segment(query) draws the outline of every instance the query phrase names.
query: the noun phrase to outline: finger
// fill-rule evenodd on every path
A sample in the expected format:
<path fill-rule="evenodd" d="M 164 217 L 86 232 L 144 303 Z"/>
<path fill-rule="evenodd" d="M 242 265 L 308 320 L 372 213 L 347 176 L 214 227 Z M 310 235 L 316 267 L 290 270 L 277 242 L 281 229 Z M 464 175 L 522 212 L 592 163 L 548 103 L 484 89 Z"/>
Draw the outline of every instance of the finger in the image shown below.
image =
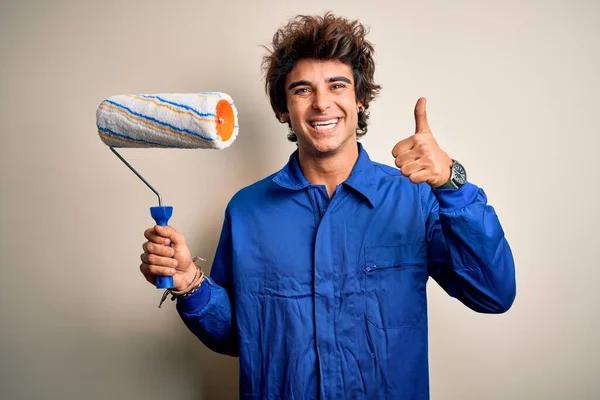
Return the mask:
<path fill-rule="evenodd" d="M 170 240 L 171 239 L 162 237 L 155 232 L 154 228 L 150 228 L 144 231 L 144 237 L 148 240 L 154 243 L 165 245 L 169 245 L 170 244 Z"/>
<path fill-rule="evenodd" d="M 401 171 L 402 175 L 409 177 L 414 174 L 422 171 L 425 170 L 425 166 L 423 164 L 420 160 L 416 160 L 408 163 L 402 166 Z"/>
<path fill-rule="evenodd" d="M 142 273 L 145 279 L 150 283 L 155 286 L 156 284 L 155 278 L 154 275 L 150 274 L 146 275 Z"/>
<path fill-rule="evenodd" d="M 145 242 L 142 247 L 145 253 L 152 254 L 159 256 L 166 257 L 173 257 L 176 251 L 171 247 L 164 245 L 158 244 L 151 242 Z"/>
<path fill-rule="evenodd" d="M 186 245 L 186 241 L 184 236 L 176 230 L 170 226 L 164 226 L 154 225 L 154 232 L 160 236 L 164 238 L 169 238 L 173 244 L 182 245 Z"/>
<path fill-rule="evenodd" d="M 424 169 L 421 170 L 413 173 L 408 177 L 412 183 L 418 184 L 421 183 L 425 182 L 429 179 L 430 173 L 428 170 Z"/>
<path fill-rule="evenodd" d="M 398 168 L 402 168 L 407 164 L 418 159 L 419 158 L 418 153 L 411 149 L 402 153 L 395 158 L 395 164 Z"/>
<path fill-rule="evenodd" d="M 415 140 L 413 136 L 410 137 L 402 140 L 397 143 L 392 150 L 392 156 L 395 158 L 399 156 L 401 154 L 413 148 L 415 143 Z"/>
<path fill-rule="evenodd" d="M 426 98 L 422 97 L 418 99 L 418 100 L 415 106 L 414 113 L 416 128 L 415 133 L 426 132 L 431 132 L 428 122 L 426 108 Z"/>
<path fill-rule="evenodd" d="M 175 268 L 178 266 L 178 262 L 176 259 L 168 257 L 163 257 L 152 254 L 142 253 L 140 257 L 141 261 L 145 263 L 163 267 Z"/>
<path fill-rule="evenodd" d="M 154 275 L 150 273 L 149 268 L 150 267 L 146 264 L 140 264 L 140 271 L 146 280 L 150 283 L 154 285 L 156 285 L 155 279 Z"/>
<path fill-rule="evenodd" d="M 175 269 L 163 267 L 145 263 L 140 264 L 140 270 L 149 282 L 151 277 L 152 279 L 155 275 L 166 276 L 173 276 L 177 273 Z"/>

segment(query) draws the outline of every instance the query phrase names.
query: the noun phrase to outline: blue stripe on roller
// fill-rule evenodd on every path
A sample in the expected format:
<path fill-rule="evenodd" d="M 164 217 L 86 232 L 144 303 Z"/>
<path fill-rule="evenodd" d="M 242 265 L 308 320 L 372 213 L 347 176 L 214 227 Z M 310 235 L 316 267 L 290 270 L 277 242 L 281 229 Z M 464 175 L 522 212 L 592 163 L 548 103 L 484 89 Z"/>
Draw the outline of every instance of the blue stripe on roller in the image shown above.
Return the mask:
<path fill-rule="evenodd" d="M 156 118 L 151 117 L 138 113 L 123 105 L 107 99 L 106 102 L 113 105 L 117 107 L 125 110 L 131 114 L 150 121 L 155 123 L 169 128 L 182 133 L 186 133 L 193 136 L 200 138 L 207 141 L 216 141 L 217 139 L 205 137 L 197 133 L 187 129 L 179 128 L 165 122 L 157 120 Z"/>
<path fill-rule="evenodd" d="M 222 97 L 222 93 L 218 92 L 197 92 L 198 94 L 203 95 L 210 95 L 217 96 L 220 100 Z"/>
<path fill-rule="evenodd" d="M 133 138 L 129 136 L 119 133 L 113 131 L 107 128 L 105 128 L 98 126 L 98 129 L 104 133 L 127 140 L 136 141 L 134 142 L 139 142 L 150 145 L 155 145 L 159 146 L 166 147 L 166 145 L 159 143 L 148 141 L 143 139 Z"/>
<path fill-rule="evenodd" d="M 155 95 L 140 95 L 141 97 L 155 99 L 160 101 L 166 104 L 168 104 L 182 108 L 191 112 L 196 115 L 200 117 L 215 117 L 215 113 L 201 113 L 189 106 L 182 104 L 170 101 Z"/>

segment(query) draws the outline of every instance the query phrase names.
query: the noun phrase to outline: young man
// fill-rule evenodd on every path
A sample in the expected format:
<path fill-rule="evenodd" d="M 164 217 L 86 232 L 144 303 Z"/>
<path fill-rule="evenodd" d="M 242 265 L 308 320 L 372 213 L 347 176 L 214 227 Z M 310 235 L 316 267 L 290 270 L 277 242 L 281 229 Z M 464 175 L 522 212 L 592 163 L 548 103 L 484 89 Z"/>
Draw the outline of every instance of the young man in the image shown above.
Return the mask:
<path fill-rule="evenodd" d="M 206 346 L 217 352 L 239 357 L 241 398 L 306 399 L 429 398 L 426 285 L 431 276 L 447 293 L 479 313 L 502 313 L 509 309 L 515 296 L 515 278 L 512 254 L 500 224 L 482 189 L 467 181 L 464 169 L 439 148 L 427 123 L 425 99 L 419 99 L 415 107 L 416 132 L 391 149 L 397 168 L 373 162 L 357 139 L 367 132 L 368 108 L 380 88 L 373 81 L 373 49 L 361 24 L 328 14 L 323 17 L 297 17 L 274 35 L 272 52 L 264 59 L 267 92 L 278 120 L 289 125 L 289 138 L 299 146 L 280 171 L 239 191 L 229 202 L 210 278 L 199 275 L 183 236 L 171 227 L 154 227 L 147 230 L 141 269 L 146 278 L 153 283 L 153 274 L 174 275 L 177 309 L 186 325 Z"/>

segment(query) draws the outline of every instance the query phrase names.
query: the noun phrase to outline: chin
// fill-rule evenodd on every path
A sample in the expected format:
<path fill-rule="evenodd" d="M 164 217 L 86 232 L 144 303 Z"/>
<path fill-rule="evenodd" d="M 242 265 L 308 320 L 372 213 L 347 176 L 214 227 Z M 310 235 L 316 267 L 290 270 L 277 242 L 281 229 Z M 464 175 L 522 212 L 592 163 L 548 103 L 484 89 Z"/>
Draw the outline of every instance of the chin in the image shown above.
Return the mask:
<path fill-rule="evenodd" d="M 303 143 L 302 146 L 303 150 L 308 153 L 321 154 L 323 155 L 335 153 L 343 147 L 345 141 L 341 141 L 339 137 L 331 136 L 333 137 L 312 138 L 308 141 Z"/>

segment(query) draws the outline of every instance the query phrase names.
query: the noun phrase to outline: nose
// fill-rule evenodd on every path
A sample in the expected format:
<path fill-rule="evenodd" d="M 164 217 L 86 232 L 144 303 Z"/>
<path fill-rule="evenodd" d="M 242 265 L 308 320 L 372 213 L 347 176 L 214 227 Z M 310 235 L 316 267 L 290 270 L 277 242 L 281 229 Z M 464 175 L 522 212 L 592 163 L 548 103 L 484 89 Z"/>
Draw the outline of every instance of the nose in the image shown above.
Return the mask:
<path fill-rule="evenodd" d="M 331 101 L 330 94 L 325 90 L 317 90 L 314 92 L 312 108 L 316 110 L 322 112 L 327 110 L 331 105 Z"/>

